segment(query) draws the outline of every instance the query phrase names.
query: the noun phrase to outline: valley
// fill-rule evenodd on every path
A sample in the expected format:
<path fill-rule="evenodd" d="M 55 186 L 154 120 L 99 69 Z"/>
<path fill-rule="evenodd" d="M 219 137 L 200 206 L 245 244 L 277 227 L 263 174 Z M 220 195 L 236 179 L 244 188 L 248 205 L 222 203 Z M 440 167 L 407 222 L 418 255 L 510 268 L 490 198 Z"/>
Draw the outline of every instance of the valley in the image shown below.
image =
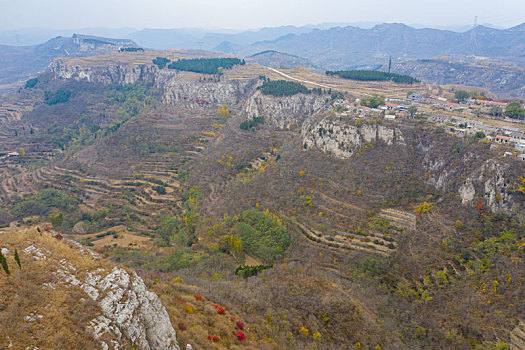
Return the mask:
<path fill-rule="evenodd" d="M 457 89 L 433 84 L 351 80 L 301 69 L 278 69 L 238 59 L 231 68 L 217 67 L 214 74 L 162 67 L 152 62 L 159 57 L 208 68 L 224 55 L 214 52 L 173 50 L 111 53 L 87 57 L 57 58 L 32 87 L 24 87 L 0 97 L 0 215 L 2 246 L 6 248 L 12 276 L 0 279 L 0 288 L 9 291 L 9 299 L 0 298 L 0 317 L 16 321 L 0 332 L 0 342 L 45 348 L 50 335 L 32 332 L 32 337 L 16 333 L 16 327 L 35 329 L 21 314 L 42 314 L 42 321 L 35 320 L 40 333 L 56 320 L 48 316 L 71 301 L 44 306 L 30 291 L 44 287 L 38 274 L 52 280 L 61 268 L 60 253 L 76 267 L 79 285 L 62 284 L 70 298 L 85 301 L 87 310 L 82 320 L 60 320 L 61 324 L 74 324 L 58 336 L 85 347 L 118 348 L 181 348 L 190 343 L 194 349 L 489 349 L 520 348 L 524 317 L 525 195 L 520 143 L 525 126 L 521 120 L 491 115 L 491 105 L 474 94 L 460 103 L 453 102 Z M 146 335 L 151 323 L 123 323 L 96 303 L 100 297 L 87 299 L 84 284 L 111 291 L 101 281 L 128 280 L 140 285 L 114 304 L 127 304 L 130 295 L 150 295 L 147 305 L 157 311 L 160 337 Z M 39 262 L 30 246 L 48 249 L 53 265 Z M 14 291 L 23 289 L 31 302 L 15 310 Z M 14 249 L 21 253 L 23 268 L 14 266 Z M 90 281 L 86 274 L 100 270 L 100 278 Z M 158 339 L 174 340 L 170 345 L 159 345 Z"/>

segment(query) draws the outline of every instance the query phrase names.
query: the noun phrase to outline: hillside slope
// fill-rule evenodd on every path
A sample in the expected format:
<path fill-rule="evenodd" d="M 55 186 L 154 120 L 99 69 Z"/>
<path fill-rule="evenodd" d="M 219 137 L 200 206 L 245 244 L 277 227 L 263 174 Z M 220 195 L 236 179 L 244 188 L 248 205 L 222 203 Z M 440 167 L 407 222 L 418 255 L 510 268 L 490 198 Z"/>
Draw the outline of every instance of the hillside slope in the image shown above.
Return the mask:
<path fill-rule="evenodd" d="M 174 331 L 167 312 L 158 297 L 147 289 L 142 279 L 134 273 L 107 263 L 96 254 L 72 241 L 61 241 L 55 237 L 57 232 L 47 232 L 49 224 L 35 227 L 11 227 L 0 232 L 2 252 L 6 259 L 11 273 L 6 276 L 3 270 L 0 282 L 2 296 L 0 303 L 0 317 L 3 325 L 0 335 L 2 346 L 8 348 L 47 348 L 66 349 L 71 348 L 112 349 L 134 347 L 145 349 L 179 350 Z M 17 266 L 14 257 L 15 250 L 19 254 L 21 266 Z"/>
<path fill-rule="evenodd" d="M 392 66 L 392 72 L 400 74 L 404 74 L 412 76 L 426 83 L 436 83 L 442 85 L 462 85 L 485 88 L 490 91 L 495 98 L 503 99 L 507 98 L 516 99 L 521 99 L 525 97 L 525 68 L 513 65 L 505 65 L 494 63 L 479 64 L 471 63 L 448 62 L 440 60 L 417 60 L 413 61 L 396 62 Z M 384 65 L 379 69 L 383 71 L 388 71 L 388 65 Z"/>
<path fill-rule="evenodd" d="M 515 343 L 525 311 L 523 270 L 525 247 L 523 162 L 503 155 L 507 149 L 475 136 L 452 134 L 422 117 L 387 120 L 378 115 L 336 111 L 340 99 L 345 104 L 376 93 L 403 99 L 409 91 L 426 91 L 424 85 L 349 81 L 305 71 L 286 71 L 286 75 L 256 64 L 237 65 L 217 75 L 157 68 L 151 62 L 161 52 L 57 60 L 35 88 L 9 95 L 11 115 L 1 121 L 0 146 L 7 151 L 24 148 L 24 156 L 5 157 L 1 169 L 2 222 L 7 223 L 37 215 L 36 223 L 63 214 L 57 225 L 65 236 L 83 243 L 114 262 L 132 268 L 160 298 L 177 330 L 177 340 L 203 348 L 304 349 L 378 348 L 389 349 L 499 348 Z M 275 83 L 274 97 L 258 87 L 285 77 L 296 77 L 311 89 L 322 85 L 329 87 L 310 92 L 293 84 Z M 45 92 L 70 91 L 70 98 L 57 104 L 45 104 Z M 168 58 L 191 57 L 195 52 L 170 52 Z M 278 91 L 279 86 L 298 88 L 294 90 Z M 22 110 L 30 100 L 31 111 Z"/>

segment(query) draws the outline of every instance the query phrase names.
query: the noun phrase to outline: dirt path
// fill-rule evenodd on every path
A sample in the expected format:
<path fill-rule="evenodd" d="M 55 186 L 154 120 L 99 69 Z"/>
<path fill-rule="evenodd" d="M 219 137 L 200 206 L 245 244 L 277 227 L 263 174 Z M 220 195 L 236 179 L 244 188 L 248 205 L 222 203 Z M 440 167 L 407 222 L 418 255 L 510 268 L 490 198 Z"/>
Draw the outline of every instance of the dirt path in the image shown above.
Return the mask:
<path fill-rule="evenodd" d="M 269 67 L 265 67 L 272 71 L 285 77 L 292 80 L 317 86 L 329 89 L 333 87 L 317 83 L 310 81 L 299 79 L 292 77 L 291 76 L 281 72 L 276 69 Z"/>

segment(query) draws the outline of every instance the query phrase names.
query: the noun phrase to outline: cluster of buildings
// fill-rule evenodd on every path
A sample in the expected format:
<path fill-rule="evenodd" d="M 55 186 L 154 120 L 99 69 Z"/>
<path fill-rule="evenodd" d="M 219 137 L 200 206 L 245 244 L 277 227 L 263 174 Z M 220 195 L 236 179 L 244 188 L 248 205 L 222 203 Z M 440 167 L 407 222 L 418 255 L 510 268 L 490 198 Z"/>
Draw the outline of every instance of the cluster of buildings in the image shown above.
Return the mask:
<path fill-rule="evenodd" d="M 354 103 L 344 100 L 336 100 L 328 109 L 334 108 L 341 116 L 376 117 L 382 116 L 385 120 L 410 119 L 424 115 L 429 122 L 445 126 L 445 131 L 458 135 L 473 135 L 482 131 L 486 139 L 496 145 L 503 145 L 509 148 L 504 154 L 508 156 L 515 155 L 522 160 L 525 160 L 525 122 L 522 127 L 516 122 L 514 126 L 489 124 L 484 122 L 479 118 L 467 118 L 468 115 L 483 115 L 487 117 L 494 117 L 497 111 L 501 117 L 508 103 L 502 102 L 474 99 L 470 99 L 460 103 L 451 102 L 441 96 L 430 96 L 426 97 L 413 92 L 404 99 L 387 99 L 385 104 L 376 108 L 371 108 L 360 105 L 359 100 Z M 426 109 L 425 113 L 415 113 L 421 109 Z M 440 112 L 441 111 L 458 112 L 453 114 Z M 428 110 L 433 111 L 428 114 Z"/>

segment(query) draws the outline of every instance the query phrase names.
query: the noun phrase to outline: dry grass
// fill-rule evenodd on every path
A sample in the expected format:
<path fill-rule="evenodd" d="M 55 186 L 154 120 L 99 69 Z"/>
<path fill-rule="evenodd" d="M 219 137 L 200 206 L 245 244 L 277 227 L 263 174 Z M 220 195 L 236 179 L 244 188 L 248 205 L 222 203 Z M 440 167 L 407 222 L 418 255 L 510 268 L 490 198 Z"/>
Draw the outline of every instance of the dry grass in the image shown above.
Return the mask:
<path fill-rule="evenodd" d="M 150 248 L 153 244 L 153 240 L 149 237 L 141 236 L 131 231 L 129 231 L 125 225 L 119 225 L 88 235 L 77 235 L 75 239 L 90 239 L 95 248 L 101 248 L 105 246 L 112 246 L 116 244 L 117 246 L 126 248 L 132 246 L 139 248 Z M 109 234 L 98 239 L 97 236 L 111 231 L 114 231 L 118 238 L 114 238 L 114 234 Z"/>
<path fill-rule="evenodd" d="M 0 274 L 0 333 L 0 348 L 6 347 L 12 342 L 14 349 L 34 348 L 47 349 L 93 349 L 98 347 L 86 325 L 99 312 L 98 307 L 80 288 L 71 285 L 57 284 L 59 278 L 55 273 L 62 264 L 60 260 L 64 259 L 77 269 L 75 275 L 80 279 L 87 270 L 104 267 L 103 260 L 94 260 L 88 253 L 82 254 L 77 247 L 72 247 L 65 242 L 58 240 L 43 232 L 39 233 L 36 228 L 11 228 L 0 231 L 1 246 L 10 250 L 7 259 L 11 273 L 8 277 L 2 270 Z M 45 251 L 46 259 L 38 260 L 22 250 L 32 245 Z M 22 264 L 21 269 L 16 265 L 13 254 L 17 248 Z M 56 286 L 55 288 L 43 285 L 46 283 Z"/>
<path fill-rule="evenodd" d="M 280 347 L 266 341 L 255 325 L 250 325 L 237 314 L 224 305 L 225 310 L 224 314 L 218 314 L 215 302 L 204 297 L 200 301 L 194 297 L 200 292 L 198 287 L 173 280 L 160 280 L 156 279 L 150 289 L 159 295 L 170 316 L 173 325 L 177 332 L 177 339 L 182 348 L 187 343 L 192 344 L 195 349 L 276 349 Z M 242 331 L 246 336 L 245 341 L 239 341 L 235 334 L 241 330 L 236 325 L 239 320 L 246 325 Z M 217 336 L 221 339 L 216 342 L 208 339 L 208 335 Z M 181 322 L 185 325 L 186 330 L 181 330 L 177 325 Z M 187 304 L 191 306 L 192 312 L 188 312 Z"/>

